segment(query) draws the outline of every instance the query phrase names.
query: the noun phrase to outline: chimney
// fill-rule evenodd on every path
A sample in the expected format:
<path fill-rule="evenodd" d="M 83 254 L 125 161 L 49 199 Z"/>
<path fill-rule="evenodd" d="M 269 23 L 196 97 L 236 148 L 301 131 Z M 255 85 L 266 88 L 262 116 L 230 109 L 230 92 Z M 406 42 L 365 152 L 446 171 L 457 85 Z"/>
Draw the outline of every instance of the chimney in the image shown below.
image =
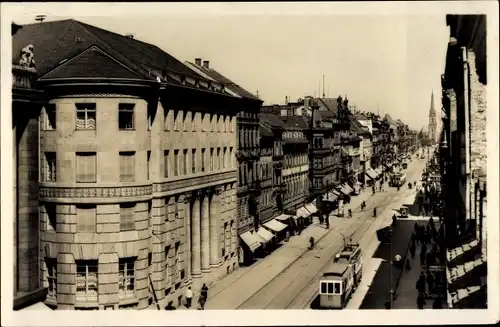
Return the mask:
<path fill-rule="evenodd" d="M 203 60 L 203 67 L 207 69 L 209 69 L 209 61 L 205 60 L 204 62 Z"/>
<path fill-rule="evenodd" d="M 202 62 L 202 59 L 200 58 L 195 58 L 195 63 L 197 66 L 201 66 Z"/>
<path fill-rule="evenodd" d="M 125 37 L 128 38 L 133 39 L 134 37 L 134 35 L 132 34 L 125 34 Z"/>

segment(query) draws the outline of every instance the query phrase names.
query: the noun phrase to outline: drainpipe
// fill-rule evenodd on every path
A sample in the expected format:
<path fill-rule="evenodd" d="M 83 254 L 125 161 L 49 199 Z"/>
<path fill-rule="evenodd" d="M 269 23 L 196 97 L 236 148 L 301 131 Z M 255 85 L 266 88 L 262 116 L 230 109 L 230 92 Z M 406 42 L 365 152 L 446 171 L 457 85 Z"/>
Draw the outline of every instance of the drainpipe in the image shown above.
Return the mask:
<path fill-rule="evenodd" d="M 465 172 L 466 176 L 465 201 L 465 212 L 466 224 L 470 219 L 471 198 L 470 195 L 470 117 L 469 76 L 469 68 L 467 56 L 467 47 L 462 47 L 463 76 L 464 90 L 463 89 L 464 94 L 463 103 L 464 101 L 465 133 Z"/>

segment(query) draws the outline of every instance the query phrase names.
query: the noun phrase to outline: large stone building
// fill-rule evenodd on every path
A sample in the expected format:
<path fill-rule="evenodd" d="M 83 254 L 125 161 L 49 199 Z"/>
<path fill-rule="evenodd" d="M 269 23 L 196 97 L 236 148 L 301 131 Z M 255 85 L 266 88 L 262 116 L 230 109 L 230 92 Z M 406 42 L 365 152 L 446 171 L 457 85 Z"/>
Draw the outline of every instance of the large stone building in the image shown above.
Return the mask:
<path fill-rule="evenodd" d="M 241 95 L 223 77 L 199 73 L 155 46 L 73 20 L 65 20 L 23 25 L 13 37 L 13 132 L 15 136 L 14 173 L 16 198 L 15 241 L 15 306 L 25 302 L 23 295 L 36 293 L 41 289 L 47 289 L 45 303 L 59 309 L 115 309 L 129 307 L 142 309 L 153 303 L 164 306 L 171 302 L 177 306 L 186 287 L 191 286 L 196 292 L 202 283 L 210 283 L 238 266 L 238 230 L 254 223 L 237 215 L 238 164 L 235 159 L 237 150 L 258 149 L 258 124 L 245 132 L 238 128 L 237 119 L 256 121 L 260 101 Z M 256 159 L 259 153 L 250 153 L 250 157 Z"/>
<path fill-rule="evenodd" d="M 231 199 L 236 201 L 236 212 L 237 222 L 232 226 L 226 226 L 230 229 L 237 228 L 238 241 L 236 246 L 239 264 L 244 264 L 252 259 L 254 251 L 261 245 L 258 238 L 252 237 L 259 220 L 259 213 L 258 209 L 260 193 L 259 168 L 260 148 L 259 139 L 259 114 L 262 103 L 260 99 L 217 71 L 210 67 L 209 61 L 196 58 L 194 63 L 186 62 L 187 65 L 201 75 L 223 83 L 227 92 L 231 95 L 241 98 L 235 110 L 236 118 L 236 130 L 237 146 L 236 153 L 231 155 L 237 157 L 238 181 L 236 190 L 231 189 Z"/>
<path fill-rule="evenodd" d="M 486 210 L 487 196 L 485 167 L 487 166 L 486 113 L 487 90 L 486 59 L 486 15 L 447 15 L 446 21 L 450 29 L 450 37 L 447 50 L 445 71 L 442 76 L 443 128 L 440 153 L 443 182 L 444 221 L 446 230 L 448 297 L 448 307 L 453 308 L 487 308 L 487 258 L 486 247 L 487 237 Z"/>

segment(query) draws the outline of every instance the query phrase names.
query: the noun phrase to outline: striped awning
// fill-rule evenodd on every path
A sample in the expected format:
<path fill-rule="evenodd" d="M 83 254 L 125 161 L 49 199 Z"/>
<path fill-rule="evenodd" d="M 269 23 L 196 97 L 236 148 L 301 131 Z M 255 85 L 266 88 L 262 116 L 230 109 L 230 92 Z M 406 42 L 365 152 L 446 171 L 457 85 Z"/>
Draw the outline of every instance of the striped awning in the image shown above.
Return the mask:
<path fill-rule="evenodd" d="M 261 241 L 259 236 L 251 231 L 248 231 L 240 235 L 240 237 L 249 248 L 253 253 L 255 250 L 261 246 Z"/>
<path fill-rule="evenodd" d="M 354 192 L 354 190 L 350 185 L 346 183 L 346 184 L 343 185 L 350 191 L 350 193 Z"/>
<path fill-rule="evenodd" d="M 301 207 L 297 210 L 296 217 L 299 218 L 305 218 L 309 216 L 310 214 L 305 207 L 304 205 L 303 207 Z"/>
<path fill-rule="evenodd" d="M 275 219 L 273 219 L 263 224 L 265 227 L 275 232 L 279 232 L 283 230 L 287 227 L 287 225 L 282 223 Z"/>

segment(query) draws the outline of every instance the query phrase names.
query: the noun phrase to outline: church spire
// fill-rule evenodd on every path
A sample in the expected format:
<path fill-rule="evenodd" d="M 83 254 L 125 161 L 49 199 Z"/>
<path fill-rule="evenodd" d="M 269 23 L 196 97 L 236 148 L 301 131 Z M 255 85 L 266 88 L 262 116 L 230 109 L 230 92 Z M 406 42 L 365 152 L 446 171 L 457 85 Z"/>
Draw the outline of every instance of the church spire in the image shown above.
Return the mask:
<path fill-rule="evenodd" d="M 434 95 L 432 90 L 431 97 L 431 101 L 429 115 L 431 117 L 435 117 L 436 114 L 434 104 Z"/>

